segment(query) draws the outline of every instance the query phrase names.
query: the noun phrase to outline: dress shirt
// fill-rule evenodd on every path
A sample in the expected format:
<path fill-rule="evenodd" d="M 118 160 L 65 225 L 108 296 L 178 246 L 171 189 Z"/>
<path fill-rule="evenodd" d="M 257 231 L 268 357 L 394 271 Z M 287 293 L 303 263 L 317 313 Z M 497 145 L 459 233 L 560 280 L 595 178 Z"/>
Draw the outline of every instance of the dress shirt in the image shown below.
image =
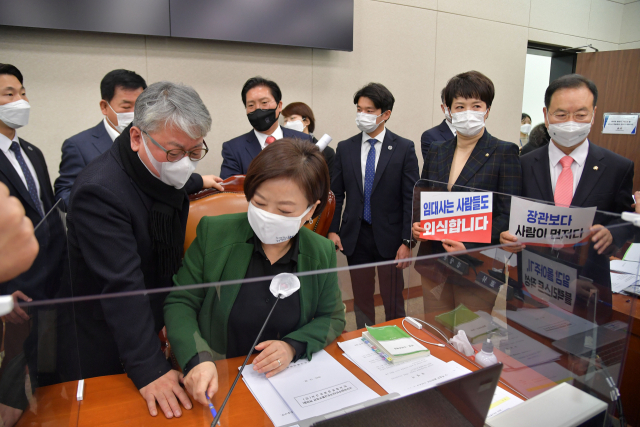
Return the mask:
<path fill-rule="evenodd" d="M 367 141 L 372 138 L 367 133 L 363 132 L 362 144 L 361 149 L 361 163 L 362 179 L 363 189 L 365 183 L 366 165 L 368 154 L 371 148 L 371 144 Z M 386 132 L 386 127 L 384 127 L 382 131 L 374 139 L 378 140 L 374 145 L 376 151 L 375 154 L 375 169 L 377 169 L 377 165 L 379 160 L 382 146 Z"/>
<path fill-rule="evenodd" d="M 569 154 L 574 160 L 571 166 L 571 170 L 573 175 L 573 195 L 574 195 L 580 180 L 589 151 L 589 142 L 587 138 L 581 145 L 576 148 Z M 562 166 L 559 161 L 566 155 L 552 142 L 548 144 L 549 150 L 550 173 L 552 188 L 555 195 L 556 183 L 562 171 Z"/>
<path fill-rule="evenodd" d="M 105 127 L 107 131 L 107 132 L 113 142 L 119 135 L 119 133 L 112 127 L 110 125 L 107 120 L 106 115 L 103 121 Z"/>
<path fill-rule="evenodd" d="M 26 179 L 14 152 L 10 150 L 13 141 L 17 142 L 20 147 L 21 152 L 26 164 L 34 179 L 38 196 L 42 210 L 42 212 L 46 212 L 41 197 L 41 193 L 38 176 L 29 158 L 21 146 L 16 132 L 12 141 L 4 135 L 0 133 L 0 148 L 10 162 L 21 179 L 26 189 L 28 189 L 28 187 Z"/>
<path fill-rule="evenodd" d="M 259 132 L 258 131 L 254 129 L 254 132 L 261 146 L 261 149 L 264 149 L 266 146 L 266 140 L 269 136 L 273 136 L 276 140 L 282 139 L 284 137 L 282 129 L 279 125 L 271 135 Z"/>
<path fill-rule="evenodd" d="M 445 119 L 445 122 L 454 136 L 458 135 L 457 134 L 456 130 L 453 126 L 449 121 Z"/>

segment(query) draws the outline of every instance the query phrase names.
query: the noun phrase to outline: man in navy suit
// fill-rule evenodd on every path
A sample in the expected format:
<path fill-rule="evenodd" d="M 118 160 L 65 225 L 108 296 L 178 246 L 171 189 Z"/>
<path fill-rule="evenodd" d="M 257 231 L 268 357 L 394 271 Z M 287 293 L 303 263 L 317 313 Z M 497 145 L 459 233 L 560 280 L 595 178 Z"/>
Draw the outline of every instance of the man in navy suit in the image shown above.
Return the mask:
<path fill-rule="evenodd" d="M 580 75 L 572 74 L 560 77 L 551 83 L 545 92 L 545 124 L 551 137 L 551 142 L 520 158 L 522 166 L 523 197 L 552 202 L 559 206 L 596 207 L 598 211 L 594 219 L 588 258 L 583 275 L 606 289 L 610 288 L 609 255 L 614 247 L 620 247 L 634 235 L 632 225 L 607 228 L 615 224 L 626 223 L 617 216 L 601 213 L 608 212 L 616 214 L 632 210 L 632 194 L 634 163 L 620 155 L 591 143 L 587 138 L 596 114 L 597 88 L 593 82 Z M 501 233 L 501 243 L 515 243 L 518 239 L 508 231 Z"/>
<path fill-rule="evenodd" d="M 223 143 L 222 152 L 223 161 L 220 176 L 223 180 L 234 175 L 245 175 L 252 160 L 269 144 L 284 137 L 301 139 L 311 141 L 310 136 L 304 133 L 280 127 L 278 120 L 282 109 L 282 96 L 280 88 L 275 82 L 258 76 L 249 79 L 244 85 L 241 92 L 242 99 L 245 107 L 248 119 L 254 130 Z"/>
<path fill-rule="evenodd" d="M 145 80 L 135 72 L 122 69 L 112 71 L 105 75 L 100 84 L 101 98 L 99 105 L 104 119 L 95 126 L 65 140 L 62 146 L 62 157 L 59 171 L 59 175 L 54 184 L 56 200 L 62 199 L 68 207 L 71 189 L 79 173 L 94 159 L 108 150 L 119 135 L 133 121 L 135 101 L 147 86 Z"/>
<path fill-rule="evenodd" d="M 377 83 L 370 83 L 354 94 L 354 102 L 357 106 L 356 123 L 361 132 L 351 138 L 341 142 L 337 145 L 331 188 L 336 198 L 336 209 L 328 236 L 346 256 L 350 266 L 376 262 L 405 259 L 411 257 L 411 221 L 413 188 L 420 175 L 413 142 L 397 135 L 385 128 L 385 123 L 389 120 L 395 99 L 387 88 Z M 410 263 L 401 261 L 396 265 L 378 266 L 380 290 L 387 320 L 405 316 L 403 293 L 404 285 L 402 271 Z M 354 309 L 358 328 L 375 324 L 374 292 L 375 284 L 375 268 L 350 270 L 354 299 Z M 346 195 L 348 195 L 344 214 L 342 208 Z"/>
<path fill-rule="evenodd" d="M 427 157 L 431 144 L 438 141 L 447 141 L 453 139 L 457 133 L 451 123 L 451 115 L 444 101 L 444 88 L 441 92 L 441 108 L 446 118 L 438 125 L 425 131 L 421 137 L 421 148 L 423 159 L 425 163 L 428 161 Z"/>

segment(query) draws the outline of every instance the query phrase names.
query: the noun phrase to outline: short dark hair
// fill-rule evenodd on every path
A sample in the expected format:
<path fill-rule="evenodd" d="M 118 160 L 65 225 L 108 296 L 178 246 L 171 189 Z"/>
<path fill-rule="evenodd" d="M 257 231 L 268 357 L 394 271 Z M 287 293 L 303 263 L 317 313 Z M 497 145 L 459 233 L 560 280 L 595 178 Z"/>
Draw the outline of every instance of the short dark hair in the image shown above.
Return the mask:
<path fill-rule="evenodd" d="M 357 91 L 354 95 L 354 104 L 357 104 L 360 98 L 363 97 L 369 98 L 373 103 L 375 107 L 381 109 L 382 113 L 392 110 L 395 102 L 395 99 L 390 91 L 383 85 L 379 83 L 370 83 Z"/>
<path fill-rule="evenodd" d="M 23 76 L 19 70 L 18 69 L 18 68 L 13 65 L 0 63 L 0 75 L 11 75 L 16 77 L 19 81 L 22 86 L 23 84 Z"/>
<path fill-rule="evenodd" d="M 313 112 L 310 107 L 306 104 L 302 102 L 293 102 L 286 106 L 282 111 L 282 115 L 286 117 L 294 115 L 299 115 L 304 119 L 308 119 L 310 123 L 308 126 L 309 133 L 313 133 L 315 129 L 315 120 Z"/>
<path fill-rule="evenodd" d="M 444 94 L 445 88 L 442 88 L 441 92 L 440 93 L 440 97 L 442 104 L 445 104 L 445 99 Z"/>
<path fill-rule="evenodd" d="M 146 89 L 147 87 L 146 83 L 143 77 L 142 77 L 133 71 L 122 69 L 117 69 L 106 74 L 103 78 L 100 84 L 101 98 L 110 103 L 115 95 L 115 90 L 119 87 L 125 89 L 134 90 L 139 88 Z"/>
<path fill-rule="evenodd" d="M 278 85 L 273 81 L 264 78 L 259 76 L 250 78 L 246 81 L 242 88 L 241 94 L 243 103 L 246 107 L 246 95 L 248 91 L 256 87 L 261 86 L 267 87 L 269 89 L 277 104 L 281 101 L 282 97 L 281 91 Z"/>
<path fill-rule="evenodd" d="M 537 148 L 548 144 L 551 138 L 544 122 L 533 127 L 529 135 L 527 144 Z"/>
<path fill-rule="evenodd" d="M 562 89 L 586 87 L 592 92 L 594 98 L 593 101 L 593 106 L 597 105 L 598 91 L 595 83 L 579 74 L 569 74 L 560 77 L 552 82 L 550 84 L 546 90 L 544 100 L 546 109 L 549 108 L 552 95 L 558 90 Z"/>
<path fill-rule="evenodd" d="M 477 71 L 469 71 L 455 76 L 450 79 L 444 89 L 445 104 L 450 110 L 454 99 L 460 97 L 467 99 L 474 98 L 484 101 L 488 108 L 491 107 L 495 94 L 494 86 L 491 80 L 483 74 Z"/>
<path fill-rule="evenodd" d="M 522 113 L 521 121 L 525 119 L 525 118 L 529 118 L 527 119 L 532 120 L 530 115 L 526 114 L 527 113 Z"/>
<path fill-rule="evenodd" d="M 319 204 L 313 214 L 314 218 L 320 215 L 328 201 L 330 182 L 328 166 L 322 154 L 315 144 L 295 138 L 283 138 L 269 145 L 258 154 L 250 164 L 244 182 L 244 192 L 248 202 L 252 199 L 258 187 L 267 180 L 278 178 L 289 178 L 297 184 L 305 195 L 310 205 L 320 200 Z"/>

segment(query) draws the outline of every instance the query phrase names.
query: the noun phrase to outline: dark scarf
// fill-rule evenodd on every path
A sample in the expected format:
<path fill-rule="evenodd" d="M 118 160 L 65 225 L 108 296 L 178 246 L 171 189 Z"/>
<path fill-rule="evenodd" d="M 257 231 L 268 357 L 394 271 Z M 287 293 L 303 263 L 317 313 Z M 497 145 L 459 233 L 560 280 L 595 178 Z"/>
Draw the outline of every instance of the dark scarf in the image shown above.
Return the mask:
<path fill-rule="evenodd" d="M 181 211 L 185 198 L 185 191 L 166 184 L 154 177 L 131 148 L 130 137 L 130 124 L 114 142 L 118 148 L 125 172 L 144 193 L 153 199 L 149 220 L 149 229 L 154 255 L 159 264 L 159 271 L 162 276 L 174 275 L 180 267 L 184 241 L 184 233 L 178 212 Z"/>

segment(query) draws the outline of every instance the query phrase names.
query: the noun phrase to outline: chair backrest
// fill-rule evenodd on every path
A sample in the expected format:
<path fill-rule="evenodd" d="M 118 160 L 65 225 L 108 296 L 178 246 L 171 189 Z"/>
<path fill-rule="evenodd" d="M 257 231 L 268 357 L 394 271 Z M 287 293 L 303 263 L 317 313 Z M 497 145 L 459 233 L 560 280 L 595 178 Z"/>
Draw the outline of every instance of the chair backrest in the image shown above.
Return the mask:
<path fill-rule="evenodd" d="M 236 175 L 226 179 L 221 183 L 225 190 L 224 193 L 214 189 L 207 189 L 189 196 L 190 202 L 190 207 L 185 236 L 184 249 L 186 251 L 196 236 L 196 228 L 202 217 L 207 216 L 214 216 L 232 213 L 246 212 L 248 209 L 248 202 L 245 197 L 244 190 L 244 175 Z M 335 195 L 330 191 L 328 202 L 320 216 L 314 219 L 311 224 L 307 223 L 304 226 L 323 236 L 327 235 L 335 210 Z"/>

